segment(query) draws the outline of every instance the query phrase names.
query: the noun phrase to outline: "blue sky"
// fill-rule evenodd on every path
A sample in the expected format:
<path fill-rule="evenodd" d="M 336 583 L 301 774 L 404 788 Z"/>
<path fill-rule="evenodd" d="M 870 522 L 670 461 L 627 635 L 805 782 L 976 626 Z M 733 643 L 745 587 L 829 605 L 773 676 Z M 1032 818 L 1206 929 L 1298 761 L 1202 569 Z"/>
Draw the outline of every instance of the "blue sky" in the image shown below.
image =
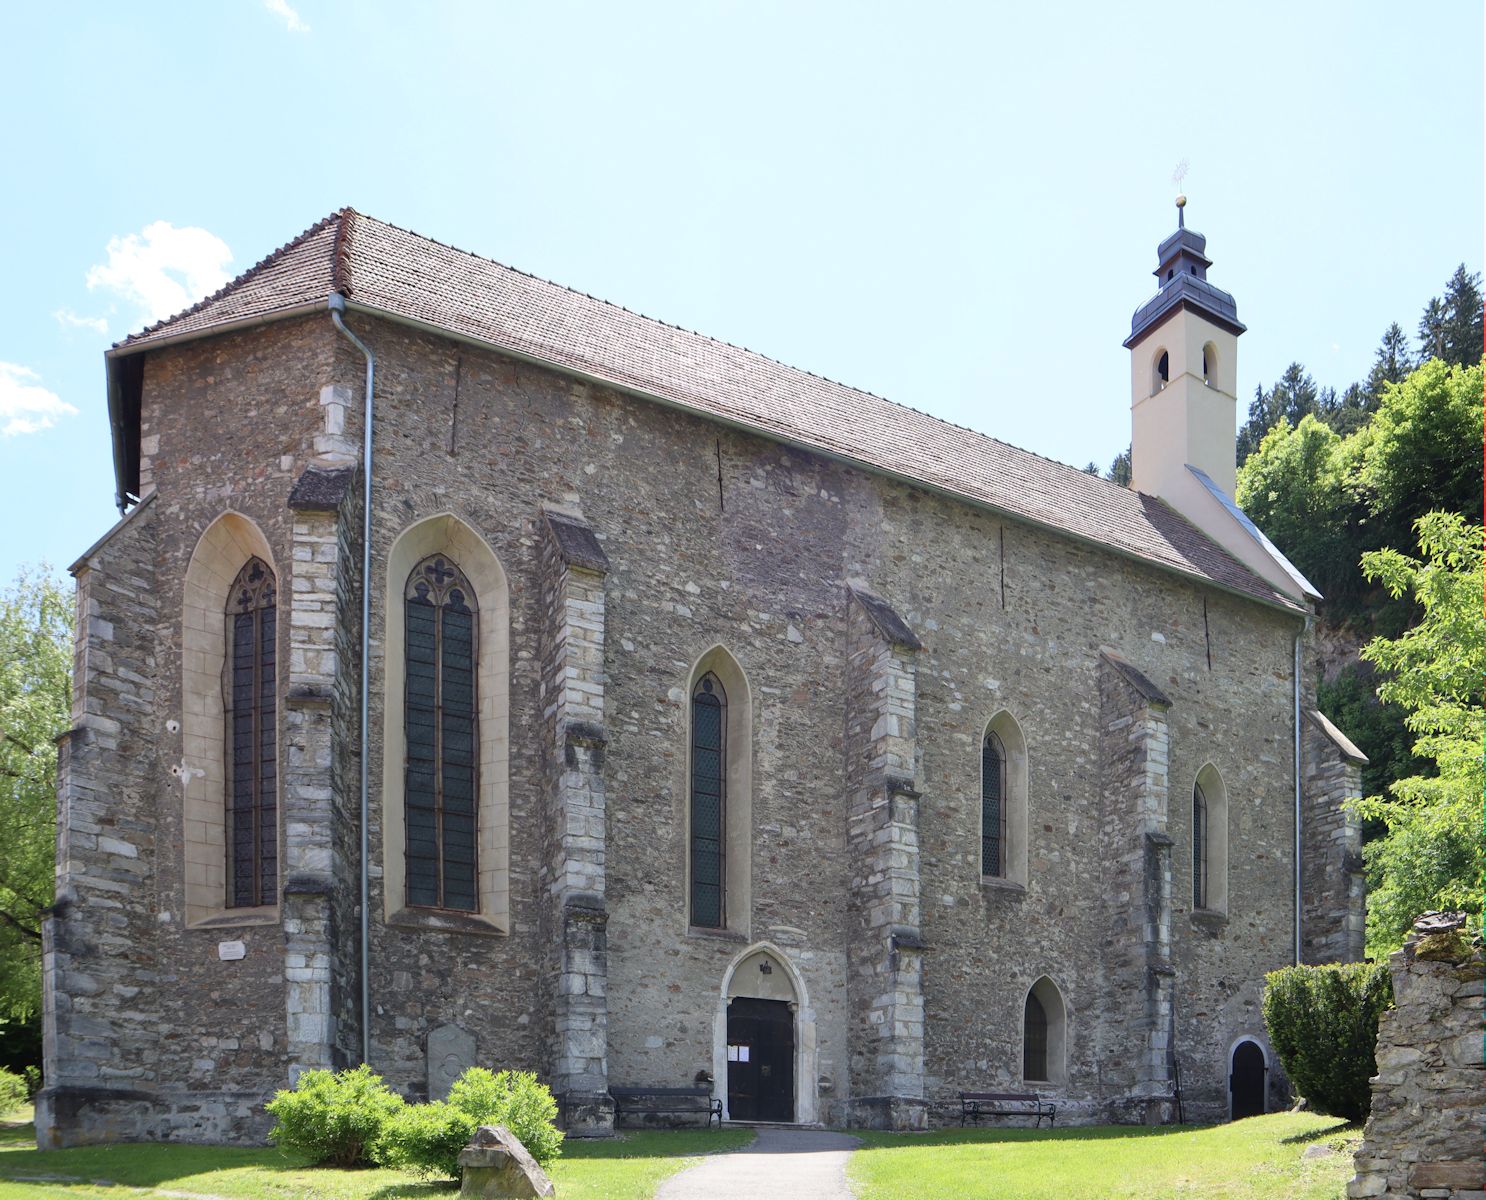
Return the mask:
<path fill-rule="evenodd" d="M 1342 387 L 1365 373 L 1382 330 L 1395 318 L 1409 331 L 1458 263 L 1482 267 L 1482 8 L 1476 3 L 967 4 L 514 4 L 222 0 L 212 3 L 8 5 L 0 9 L 5 186 L 0 187 L 0 585 L 23 563 L 67 564 L 114 520 L 102 353 L 113 340 L 214 287 L 342 204 L 644 312 L 728 340 L 1070 463 L 1107 462 L 1129 442 L 1127 322 L 1154 288 L 1154 246 L 1174 225 L 1172 169 L 1185 158 L 1189 224 L 1208 235 L 1213 282 L 1233 292 L 1249 331 L 1240 342 L 1240 398 L 1300 358 L 1322 383 Z"/>

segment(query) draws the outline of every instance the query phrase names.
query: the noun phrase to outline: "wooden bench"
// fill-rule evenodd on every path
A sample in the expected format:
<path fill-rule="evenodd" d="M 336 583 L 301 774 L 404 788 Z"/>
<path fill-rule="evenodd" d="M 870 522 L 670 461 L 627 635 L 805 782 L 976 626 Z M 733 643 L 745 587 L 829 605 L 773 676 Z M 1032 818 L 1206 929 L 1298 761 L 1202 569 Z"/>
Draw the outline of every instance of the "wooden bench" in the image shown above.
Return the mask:
<path fill-rule="evenodd" d="M 616 1125 L 622 1116 L 630 1114 L 642 1116 L 674 1114 L 703 1116 L 709 1129 L 714 1117 L 721 1128 L 724 1108 L 721 1099 L 713 1097 L 711 1088 L 706 1086 L 689 1087 L 610 1087 L 610 1093 L 615 1103 Z"/>
<path fill-rule="evenodd" d="M 1035 1094 L 1021 1093 L 959 1092 L 962 1126 L 969 1120 L 977 1122 L 983 1117 L 1001 1117 L 1034 1116 L 1036 1128 L 1045 1116 L 1051 1126 L 1055 1123 L 1056 1105 Z"/>

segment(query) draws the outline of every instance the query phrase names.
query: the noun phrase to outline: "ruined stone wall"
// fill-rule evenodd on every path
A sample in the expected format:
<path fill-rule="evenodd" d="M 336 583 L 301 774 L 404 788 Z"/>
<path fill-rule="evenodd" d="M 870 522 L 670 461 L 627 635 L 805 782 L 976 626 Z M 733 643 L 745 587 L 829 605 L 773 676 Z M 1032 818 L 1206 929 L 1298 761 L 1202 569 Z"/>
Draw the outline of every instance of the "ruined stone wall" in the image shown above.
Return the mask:
<path fill-rule="evenodd" d="M 1361 758 L 1340 748 L 1328 733 L 1328 723 L 1315 710 L 1308 710 L 1303 729 L 1304 795 L 1302 896 L 1303 900 L 1302 957 L 1308 963 L 1360 961 L 1365 949 L 1365 884 L 1360 817 L 1346 809 L 1345 804 L 1361 795 Z"/>
<path fill-rule="evenodd" d="M 1460 917 L 1423 917 L 1404 947 L 1388 958 L 1396 1006 L 1380 1017 L 1371 1110 L 1355 1160 L 1356 1174 L 1347 1186 L 1347 1197 L 1428 1198 L 1432 1200 L 1481 1200 L 1486 1194 L 1486 1169 L 1482 1156 L 1486 1078 L 1482 1052 L 1483 965 L 1481 939 L 1468 940 Z"/>

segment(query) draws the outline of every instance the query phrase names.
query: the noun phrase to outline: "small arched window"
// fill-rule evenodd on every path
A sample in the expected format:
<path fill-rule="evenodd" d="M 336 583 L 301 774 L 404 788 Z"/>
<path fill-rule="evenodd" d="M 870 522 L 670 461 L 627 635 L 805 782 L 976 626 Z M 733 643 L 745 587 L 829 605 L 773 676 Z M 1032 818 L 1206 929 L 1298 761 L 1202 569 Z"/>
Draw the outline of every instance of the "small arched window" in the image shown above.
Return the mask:
<path fill-rule="evenodd" d="M 1169 381 L 1169 353 L 1163 350 L 1158 355 L 1155 361 L 1153 387 L 1153 391 L 1158 391 L 1165 387 Z"/>
<path fill-rule="evenodd" d="M 1024 1003 L 1023 1024 L 1023 1081 L 1031 1083 L 1064 1083 L 1066 1078 L 1067 1011 L 1061 992 L 1049 977 L 1043 976 L 1028 990 Z"/>
<path fill-rule="evenodd" d="M 1208 908 L 1209 878 L 1208 862 L 1209 852 L 1209 818 L 1207 801 L 1200 781 L 1193 786 L 1193 833 L 1192 842 L 1193 864 L 1193 904 L 1195 908 L 1204 909 Z"/>
<path fill-rule="evenodd" d="M 1001 877 L 1007 873 L 1007 753 L 996 732 L 988 731 L 984 737 L 982 752 L 981 875 L 988 877 Z"/>
<path fill-rule="evenodd" d="M 1027 995 L 1024 1012 L 1024 1055 L 1023 1078 L 1030 1081 L 1048 1081 L 1048 1022 L 1046 1010 L 1035 992 L 1031 991 Z"/>
<path fill-rule="evenodd" d="M 727 698 L 719 678 L 710 672 L 702 676 L 693 690 L 691 706 L 690 865 L 690 924 L 702 928 L 723 928 L 725 920 L 726 767 Z"/>
<path fill-rule="evenodd" d="M 1209 386 L 1216 386 L 1217 355 L 1215 346 L 1211 343 L 1206 343 L 1202 351 L 1202 366 L 1204 382 Z"/>
<path fill-rule="evenodd" d="M 1228 909 L 1228 805 L 1225 783 L 1213 764 L 1207 764 L 1200 771 L 1194 783 L 1192 799 L 1192 901 L 1194 910 L 1226 914 Z"/>
<path fill-rule="evenodd" d="M 406 702 L 405 850 L 407 904 L 472 912 L 478 909 L 477 869 L 477 749 L 479 745 L 476 688 L 478 609 L 475 593 L 457 565 L 447 556 L 435 555 L 418 562 L 408 579 L 405 594 Z"/>
<path fill-rule="evenodd" d="M 277 884 L 276 669 L 276 585 L 273 571 L 259 557 L 252 557 L 242 568 L 229 591 L 226 609 L 225 729 L 227 734 L 227 897 L 231 907 L 257 907 L 276 903 Z"/>

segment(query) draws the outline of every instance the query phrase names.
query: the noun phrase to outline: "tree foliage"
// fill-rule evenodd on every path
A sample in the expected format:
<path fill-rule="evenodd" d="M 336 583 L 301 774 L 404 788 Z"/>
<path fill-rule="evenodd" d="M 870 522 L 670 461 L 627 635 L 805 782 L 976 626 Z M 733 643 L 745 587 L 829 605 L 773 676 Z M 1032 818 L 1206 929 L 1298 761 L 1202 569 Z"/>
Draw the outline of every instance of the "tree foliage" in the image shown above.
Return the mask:
<path fill-rule="evenodd" d="M 56 738 L 68 728 L 72 648 L 72 601 L 59 582 L 44 572 L 23 573 L 12 587 L 0 594 L 0 796 L 5 818 L 5 837 L 0 842 L 0 1015 L 24 1020 L 39 1009 L 41 919 L 54 900 Z"/>
<path fill-rule="evenodd" d="M 1482 620 L 1483 528 L 1454 513 L 1435 512 L 1417 521 L 1419 558 L 1392 549 L 1373 551 L 1363 557 L 1363 570 L 1395 596 L 1409 596 L 1422 611 L 1419 622 L 1396 638 L 1374 638 L 1362 653 L 1386 675 L 1378 696 L 1406 711 L 1405 723 L 1415 738 L 1414 753 L 1433 767 L 1392 783 L 1387 797 L 1371 797 L 1356 805 L 1360 814 L 1385 824 L 1387 833 L 1367 846 L 1365 853 L 1369 879 L 1368 946 L 1375 957 L 1399 946 L 1416 916 L 1428 910 L 1467 911 L 1479 925 L 1482 909 L 1482 848 L 1481 805 L 1486 779 L 1482 763 L 1483 681 L 1486 677 L 1486 627 Z"/>

